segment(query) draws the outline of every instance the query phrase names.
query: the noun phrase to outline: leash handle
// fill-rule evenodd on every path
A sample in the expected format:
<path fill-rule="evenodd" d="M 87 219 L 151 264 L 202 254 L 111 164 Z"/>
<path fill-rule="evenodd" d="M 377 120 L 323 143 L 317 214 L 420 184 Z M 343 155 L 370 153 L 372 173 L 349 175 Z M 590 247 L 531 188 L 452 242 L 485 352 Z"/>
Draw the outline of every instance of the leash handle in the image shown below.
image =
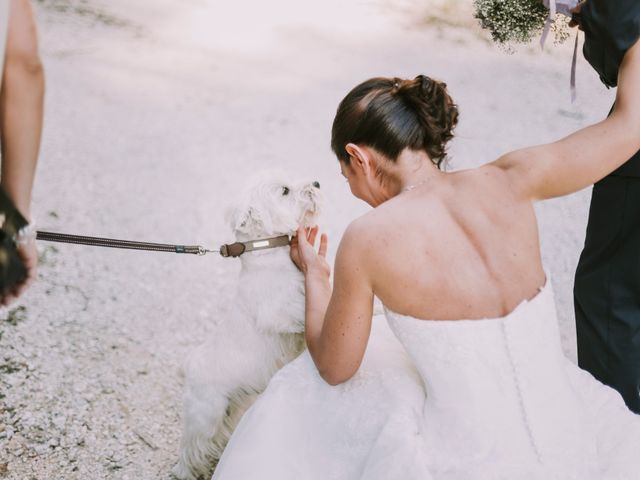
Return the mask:
<path fill-rule="evenodd" d="M 114 248 L 153 251 L 173 253 L 182 253 L 199 255 L 203 255 L 211 251 L 197 245 L 187 245 L 167 244 L 133 241 L 117 239 L 66 234 L 46 231 L 37 231 L 36 239 L 45 241 L 87 245 Z"/>

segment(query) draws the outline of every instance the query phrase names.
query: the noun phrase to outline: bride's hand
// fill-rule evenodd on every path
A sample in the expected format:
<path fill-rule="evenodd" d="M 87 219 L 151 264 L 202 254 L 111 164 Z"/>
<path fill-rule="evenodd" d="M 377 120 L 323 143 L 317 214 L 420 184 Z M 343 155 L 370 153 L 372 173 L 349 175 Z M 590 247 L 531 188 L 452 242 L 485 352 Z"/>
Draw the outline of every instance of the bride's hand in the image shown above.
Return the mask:
<path fill-rule="evenodd" d="M 315 241 L 317 237 L 318 227 L 306 228 L 299 226 L 295 236 L 292 238 L 290 246 L 290 256 L 295 265 L 304 273 L 315 272 L 329 276 L 331 269 L 326 260 L 328 238 L 325 233 L 321 234 L 320 239 L 320 243 L 318 252 L 315 251 Z"/>

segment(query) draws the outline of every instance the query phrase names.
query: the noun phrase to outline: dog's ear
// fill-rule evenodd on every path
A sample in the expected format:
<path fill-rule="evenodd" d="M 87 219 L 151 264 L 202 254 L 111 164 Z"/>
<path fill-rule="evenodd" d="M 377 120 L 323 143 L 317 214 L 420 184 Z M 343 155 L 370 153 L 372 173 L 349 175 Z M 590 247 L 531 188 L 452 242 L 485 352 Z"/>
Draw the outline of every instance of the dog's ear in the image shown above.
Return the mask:
<path fill-rule="evenodd" d="M 234 206 L 229 208 L 226 213 L 226 219 L 231 228 L 234 233 L 240 233 L 248 235 L 262 235 L 271 229 L 271 219 L 269 215 L 254 206 L 242 205 L 244 206 Z"/>
<path fill-rule="evenodd" d="M 231 229 L 234 233 L 241 229 L 245 226 L 248 219 L 249 213 L 249 207 L 245 205 L 240 205 L 236 204 L 228 207 L 225 213 L 225 219 L 227 223 Z"/>

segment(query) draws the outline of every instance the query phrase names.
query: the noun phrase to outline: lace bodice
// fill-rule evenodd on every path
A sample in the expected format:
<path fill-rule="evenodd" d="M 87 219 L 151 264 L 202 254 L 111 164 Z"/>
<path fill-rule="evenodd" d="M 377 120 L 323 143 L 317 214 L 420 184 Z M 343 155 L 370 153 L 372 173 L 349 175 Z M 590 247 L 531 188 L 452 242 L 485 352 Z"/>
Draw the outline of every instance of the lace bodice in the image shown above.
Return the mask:
<path fill-rule="evenodd" d="M 572 391 L 564 365 L 566 361 L 562 349 L 550 277 L 547 271 L 545 284 L 531 300 L 523 300 L 512 312 L 502 317 L 470 320 L 425 320 L 397 313 L 385 307 L 386 317 L 391 328 L 413 360 L 423 380 L 427 394 L 423 415 L 429 431 L 426 439 L 438 444 L 438 450 L 447 449 L 455 459 L 455 452 L 465 452 L 472 472 L 474 462 L 482 462 L 494 455 L 510 451 L 515 465 L 519 462 L 530 465 L 556 464 L 551 457 L 574 454 L 589 447 L 582 443 L 579 433 L 583 413 L 576 405 L 577 398 Z M 563 425 L 564 434 L 558 435 L 558 425 Z M 568 440 L 567 435 L 576 436 Z"/>

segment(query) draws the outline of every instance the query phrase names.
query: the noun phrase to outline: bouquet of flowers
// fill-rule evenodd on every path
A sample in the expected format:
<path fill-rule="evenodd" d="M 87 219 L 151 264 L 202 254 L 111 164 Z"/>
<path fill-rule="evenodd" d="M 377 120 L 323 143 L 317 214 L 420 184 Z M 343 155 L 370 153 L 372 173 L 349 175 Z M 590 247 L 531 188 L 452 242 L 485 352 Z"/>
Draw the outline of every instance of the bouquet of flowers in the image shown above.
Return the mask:
<path fill-rule="evenodd" d="M 474 15 L 479 21 L 482 28 L 488 30 L 495 42 L 511 50 L 514 43 L 528 43 L 533 38 L 542 34 L 549 29 L 554 33 L 555 43 L 563 43 L 569 36 L 569 22 L 571 18 L 571 9 L 577 5 L 578 0 L 474 0 L 475 11 Z M 554 15 L 558 13 L 563 15 Z"/>

